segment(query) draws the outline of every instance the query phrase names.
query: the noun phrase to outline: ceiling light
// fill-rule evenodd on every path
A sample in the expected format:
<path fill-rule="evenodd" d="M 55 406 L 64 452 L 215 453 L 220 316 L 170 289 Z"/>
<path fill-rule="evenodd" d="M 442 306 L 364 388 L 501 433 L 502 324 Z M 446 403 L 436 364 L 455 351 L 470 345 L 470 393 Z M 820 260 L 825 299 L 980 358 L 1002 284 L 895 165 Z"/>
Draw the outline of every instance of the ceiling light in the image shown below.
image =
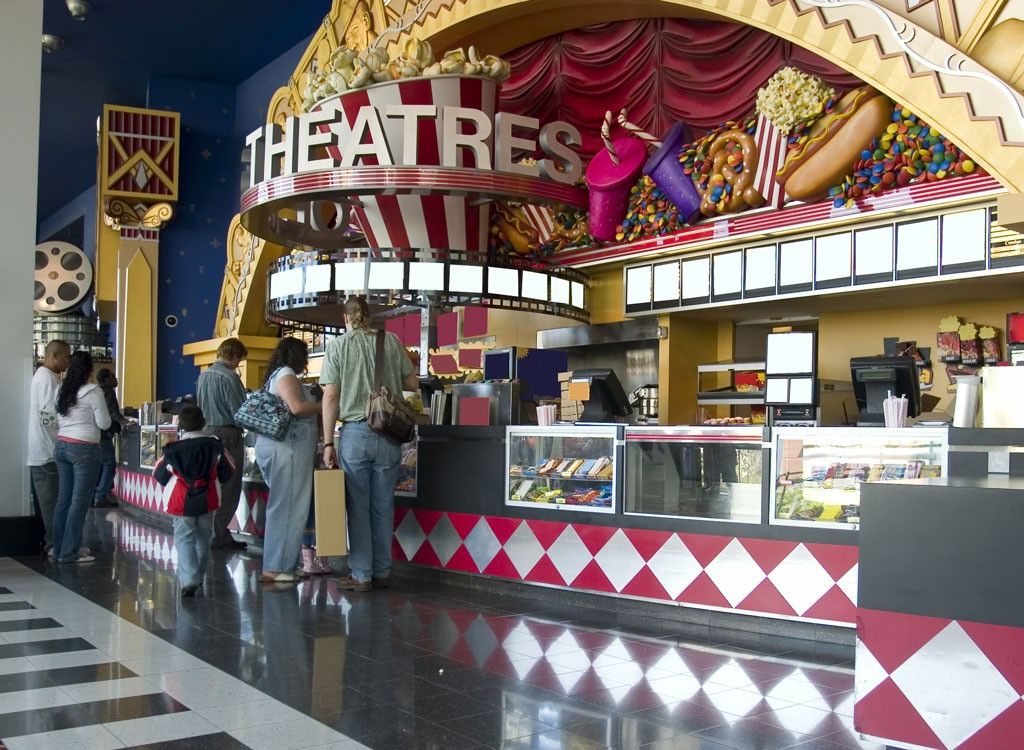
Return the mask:
<path fill-rule="evenodd" d="M 55 35 L 49 34 L 42 34 L 41 41 L 43 50 L 50 53 L 61 48 L 63 44 L 63 39 Z"/>
<path fill-rule="evenodd" d="M 85 0 L 66 0 L 66 5 L 71 15 L 75 20 L 84 21 L 87 14 L 91 8 L 90 3 Z"/>

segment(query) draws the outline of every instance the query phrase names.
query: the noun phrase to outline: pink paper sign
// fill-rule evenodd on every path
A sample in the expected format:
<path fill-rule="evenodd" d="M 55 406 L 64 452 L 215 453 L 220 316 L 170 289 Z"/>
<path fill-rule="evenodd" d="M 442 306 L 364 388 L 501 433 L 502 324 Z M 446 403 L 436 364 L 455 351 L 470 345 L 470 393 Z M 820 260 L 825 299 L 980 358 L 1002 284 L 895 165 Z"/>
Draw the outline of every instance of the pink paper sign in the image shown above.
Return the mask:
<path fill-rule="evenodd" d="M 452 346 L 458 342 L 458 312 L 453 312 L 437 316 L 437 347 Z"/>
<path fill-rule="evenodd" d="M 465 307 L 463 314 L 463 326 L 462 335 L 466 338 L 487 335 L 487 308 L 479 307 Z"/>
<path fill-rule="evenodd" d="M 487 397 L 466 397 L 459 399 L 459 425 L 488 425 L 490 422 L 490 411 L 491 399 Z"/>

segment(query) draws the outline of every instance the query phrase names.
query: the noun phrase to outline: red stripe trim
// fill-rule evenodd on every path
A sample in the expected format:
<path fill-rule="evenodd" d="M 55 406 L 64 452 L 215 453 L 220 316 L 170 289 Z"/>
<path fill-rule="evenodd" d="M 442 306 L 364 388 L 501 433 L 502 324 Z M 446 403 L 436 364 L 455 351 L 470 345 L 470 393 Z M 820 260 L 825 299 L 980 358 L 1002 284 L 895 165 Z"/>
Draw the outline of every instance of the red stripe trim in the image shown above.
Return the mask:
<path fill-rule="evenodd" d="M 449 235 L 446 217 L 444 195 L 433 194 L 421 196 L 421 203 L 430 248 L 449 248 Z"/>
<path fill-rule="evenodd" d="M 434 118 L 417 118 L 417 147 L 415 163 L 419 165 L 440 165 L 440 153 L 438 121 Z M 434 105 L 434 99 L 430 78 L 421 78 L 403 82 L 400 88 L 401 100 L 404 105 Z M 401 158 L 401 154 L 392 155 L 397 163 Z"/>
<path fill-rule="evenodd" d="M 376 200 L 383 224 L 387 227 L 389 236 L 389 246 L 400 247 L 410 247 L 409 237 L 397 198 L 392 195 L 379 195 Z"/>

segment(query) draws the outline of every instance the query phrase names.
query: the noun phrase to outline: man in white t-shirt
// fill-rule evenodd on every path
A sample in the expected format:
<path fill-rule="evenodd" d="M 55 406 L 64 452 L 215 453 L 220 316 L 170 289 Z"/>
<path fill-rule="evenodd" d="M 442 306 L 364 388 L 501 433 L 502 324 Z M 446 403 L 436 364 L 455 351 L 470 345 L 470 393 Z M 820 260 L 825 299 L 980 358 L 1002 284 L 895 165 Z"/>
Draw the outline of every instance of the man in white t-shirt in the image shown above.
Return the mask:
<path fill-rule="evenodd" d="M 58 492 L 57 466 L 53 455 L 58 429 L 56 400 L 61 381 L 61 374 L 67 369 L 71 348 L 68 343 L 60 340 L 53 340 L 46 345 L 43 364 L 36 370 L 31 381 L 28 444 L 28 464 L 30 469 L 32 494 L 36 512 L 43 522 L 45 530 L 45 550 L 52 546 L 52 520 Z"/>

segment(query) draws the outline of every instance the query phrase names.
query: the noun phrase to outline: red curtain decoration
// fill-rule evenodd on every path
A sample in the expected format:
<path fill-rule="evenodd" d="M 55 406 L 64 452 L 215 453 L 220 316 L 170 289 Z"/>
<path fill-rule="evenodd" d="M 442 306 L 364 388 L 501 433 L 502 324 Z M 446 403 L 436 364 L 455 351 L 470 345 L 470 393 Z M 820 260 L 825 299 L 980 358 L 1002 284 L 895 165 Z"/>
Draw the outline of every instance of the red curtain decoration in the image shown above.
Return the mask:
<path fill-rule="evenodd" d="M 757 90 L 781 67 L 791 66 L 820 77 L 842 93 L 862 84 L 855 76 L 798 46 L 755 28 L 734 23 L 663 18 L 654 18 L 589 26 L 542 39 L 503 56 L 512 64 L 512 77 L 502 85 L 500 110 L 538 118 L 543 123 L 560 119 L 577 126 L 583 138 L 581 152 L 586 160 L 603 147 L 599 129 L 606 111 L 627 107 L 630 120 L 659 138 L 677 121 L 687 122 L 699 136 L 722 122 L 753 113 Z"/>

